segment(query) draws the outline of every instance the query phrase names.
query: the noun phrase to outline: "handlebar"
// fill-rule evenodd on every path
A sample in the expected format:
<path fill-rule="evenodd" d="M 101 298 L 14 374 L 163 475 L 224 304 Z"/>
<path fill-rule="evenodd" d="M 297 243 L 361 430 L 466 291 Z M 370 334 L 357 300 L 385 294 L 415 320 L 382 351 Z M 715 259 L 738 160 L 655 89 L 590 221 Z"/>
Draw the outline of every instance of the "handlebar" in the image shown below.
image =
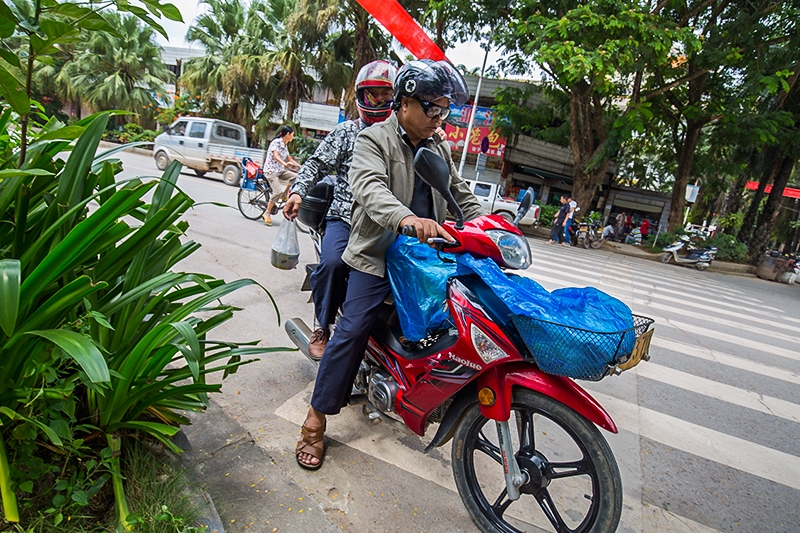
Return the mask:
<path fill-rule="evenodd" d="M 427 240 L 427 244 L 432 246 L 438 250 L 442 250 L 445 248 L 454 248 L 462 245 L 457 241 L 451 242 L 441 237 L 432 237 Z M 401 234 L 410 237 L 416 237 L 417 235 L 415 226 L 411 225 L 406 225 L 401 228 Z"/>

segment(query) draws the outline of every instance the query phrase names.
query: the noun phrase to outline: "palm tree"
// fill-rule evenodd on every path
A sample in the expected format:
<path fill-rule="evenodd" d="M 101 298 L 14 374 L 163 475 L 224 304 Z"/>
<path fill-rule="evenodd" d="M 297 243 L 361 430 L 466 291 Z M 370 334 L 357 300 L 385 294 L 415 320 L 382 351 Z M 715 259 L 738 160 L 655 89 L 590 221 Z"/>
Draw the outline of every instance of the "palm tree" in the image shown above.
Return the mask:
<path fill-rule="evenodd" d="M 187 31 L 186 41 L 200 43 L 206 50 L 206 55 L 186 61 L 181 82 L 186 88 L 199 94 L 208 108 L 217 110 L 219 115 L 228 120 L 242 124 L 249 129 L 255 121 L 254 116 L 257 109 L 265 106 L 265 113 L 269 116 L 277 107 L 276 103 L 268 101 L 274 89 L 275 81 L 271 80 L 266 53 L 283 27 L 283 20 L 288 17 L 294 6 L 293 0 L 256 0 L 247 8 L 238 0 L 202 0 L 209 7 L 209 12 L 199 16 Z"/>
<path fill-rule="evenodd" d="M 93 32 L 88 41 L 75 52 L 71 59 L 66 62 L 54 81 L 67 89 L 66 93 L 69 98 L 79 98 L 96 110 L 122 109 L 138 114 L 140 121 L 151 121 L 159 103 L 155 95 L 165 93 L 164 84 L 172 80 L 172 73 L 165 67 L 161 58 L 161 48 L 155 41 L 153 28 L 144 25 L 134 16 L 106 12 L 105 17 L 117 31 L 117 36 L 104 32 Z"/>

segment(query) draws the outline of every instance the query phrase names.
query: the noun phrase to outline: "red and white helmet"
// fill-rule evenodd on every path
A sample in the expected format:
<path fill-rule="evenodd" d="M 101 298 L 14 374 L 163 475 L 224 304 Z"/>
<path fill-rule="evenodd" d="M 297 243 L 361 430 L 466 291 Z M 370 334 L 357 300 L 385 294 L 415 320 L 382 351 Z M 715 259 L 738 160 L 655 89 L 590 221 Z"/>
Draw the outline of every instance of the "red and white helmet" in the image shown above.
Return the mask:
<path fill-rule="evenodd" d="M 383 60 L 377 60 L 363 66 L 358 73 L 355 82 L 357 107 L 360 119 L 367 124 L 373 124 L 387 119 L 392 113 L 392 100 L 377 100 L 365 89 L 370 88 L 392 88 L 396 74 L 396 68 L 388 62 Z"/>

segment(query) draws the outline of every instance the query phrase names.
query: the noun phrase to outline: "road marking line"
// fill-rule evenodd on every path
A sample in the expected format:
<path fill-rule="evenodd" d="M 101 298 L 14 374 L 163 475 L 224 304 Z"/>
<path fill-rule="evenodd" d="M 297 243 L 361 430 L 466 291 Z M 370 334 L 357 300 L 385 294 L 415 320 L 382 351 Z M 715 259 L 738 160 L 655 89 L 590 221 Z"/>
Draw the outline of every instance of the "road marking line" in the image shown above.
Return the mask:
<path fill-rule="evenodd" d="M 663 338 L 656 335 L 652 338 L 651 345 L 657 347 L 728 366 L 756 374 L 794 384 L 800 385 L 800 374 L 733 355 L 705 348 L 695 346 Z"/>
<path fill-rule="evenodd" d="M 659 443 L 780 484 L 800 491 L 800 457 L 766 447 L 695 424 L 600 393 L 594 392 L 593 396 L 609 411 L 619 427 L 635 432 L 638 427 L 641 436 L 655 441 Z"/>
<path fill-rule="evenodd" d="M 795 335 L 790 335 L 753 326 L 748 323 L 728 320 L 711 315 L 691 312 L 684 309 L 679 309 L 634 297 L 634 301 L 649 308 L 665 311 L 677 313 L 683 318 L 694 318 L 703 321 L 711 322 L 716 325 L 722 325 L 767 336 L 771 338 L 785 340 L 789 342 L 796 342 L 799 338 Z M 768 326 L 774 323 L 767 322 Z"/>
<path fill-rule="evenodd" d="M 800 354 L 796 350 L 792 350 L 752 340 L 737 336 L 715 331 L 707 328 L 668 319 L 658 322 L 659 326 L 677 329 L 684 333 L 690 333 L 701 336 L 715 339 L 721 341 L 731 343 L 741 347 L 755 350 L 764 353 L 778 356 L 795 361 L 800 361 Z"/>
<path fill-rule="evenodd" d="M 652 363 L 638 365 L 636 369 L 639 376 L 729 403 L 796 422 L 800 422 L 800 405 L 783 400 L 742 389 L 660 365 Z"/>

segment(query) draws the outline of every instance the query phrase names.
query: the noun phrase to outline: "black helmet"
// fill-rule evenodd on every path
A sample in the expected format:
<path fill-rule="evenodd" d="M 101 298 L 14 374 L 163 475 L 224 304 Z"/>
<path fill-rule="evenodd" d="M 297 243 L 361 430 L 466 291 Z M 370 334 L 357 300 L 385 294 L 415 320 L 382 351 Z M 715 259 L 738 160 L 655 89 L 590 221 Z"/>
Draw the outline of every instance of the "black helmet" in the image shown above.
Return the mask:
<path fill-rule="evenodd" d="M 453 105 L 460 106 L 464 104 L 470 96 L 465 80 L 453 65 L 445 61 L 435 61 L 428 59 L 410 61 L 400 68 L 395 79 L 394 88 L 394 105 L 395 109 L 399 108 L 401 97 L 406 96 L 431 101 L 444 97 L 448 98 Z"/>
<path fill-rule="evenodd" d="M 334 186 L 330 183 L 326 181 L 321 181 L 310 190 L 302 200 L 298 213 L 298 221 L 315 230 L 319 230 L 324 220 L 334 194 Z"/>

